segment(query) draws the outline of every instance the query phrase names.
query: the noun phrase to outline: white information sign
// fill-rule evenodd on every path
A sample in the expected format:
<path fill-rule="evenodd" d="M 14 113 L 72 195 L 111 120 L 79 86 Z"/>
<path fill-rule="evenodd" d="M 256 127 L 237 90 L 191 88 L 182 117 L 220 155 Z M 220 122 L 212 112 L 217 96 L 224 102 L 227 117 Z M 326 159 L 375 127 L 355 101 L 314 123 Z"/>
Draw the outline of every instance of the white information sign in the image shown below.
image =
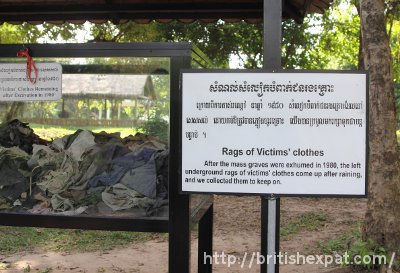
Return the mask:
<path fill-rule="evenodd" d="M 203 72 L 190 71 L 182 73 L 182 192 L 240 193 L 255 194 L 366 196 L 367 131 L 367 75 L 363 73 L 316 72 L 276 73 L 254 72 Z"/>
<path fill-rule="evenodd" d="M 35 83 L 30 82 L 27 76 L 27 63 L 0 63 L 0 101 L 36 101 L 57 100 L 61 98 L 62 94 L 62 66 L 58 63 L 35 63 L 38 70 L 38 76 Z M 35 77 L 34 73 L 32 72 L 31 77 Z"/>

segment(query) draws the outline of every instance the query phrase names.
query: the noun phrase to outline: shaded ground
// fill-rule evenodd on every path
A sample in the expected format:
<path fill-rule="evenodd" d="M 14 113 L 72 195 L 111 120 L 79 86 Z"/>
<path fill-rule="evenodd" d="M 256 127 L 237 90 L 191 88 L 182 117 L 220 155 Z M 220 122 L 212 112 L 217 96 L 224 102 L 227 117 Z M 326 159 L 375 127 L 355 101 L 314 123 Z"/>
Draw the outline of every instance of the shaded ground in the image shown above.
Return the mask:
<path fill-rule="evenodd" d="M 328 199 L 306 198 L 283 198 L 281 204 L 282 231 L 281 242 L 281 252 L 289 255 L 298 252 L 302 255 L 319 254 L 328 254 L 351 243 L 364 215 L 366 206 L 366 199 Z M 71 252 L 67 253 L 45 252 L 38 247 L 34 251 L 22 252 L 6 256 L 0 254 L 0 272 L 139 272 L 144 273 L 167 272 L 168 244 L 165 236 L 155 236 L 147 242 L 137 243 L 108 251 L 80 253 Z M 230 267 L 226 264 L 214 264 L 214 272 L 221 273 L 247 272 L 251 273 L 260 271 L 255 259 L 251 262 L 251 255 L 254 259 L 260 250 L 260 197 L 215 196 L 214 251 L 231 255 L 231 259 L 236 258 L 236 264 Z M 322 264 L 315 265 L 281 265 L 280 273 L 315 273 L 332 271 L 339 266 L 325 268 Z M 192 272 L 197 272 L 197 235 L 194 230 L 192 237 Z M 334 273 L 342 273 L 344 269 L 340 269 Z"/>

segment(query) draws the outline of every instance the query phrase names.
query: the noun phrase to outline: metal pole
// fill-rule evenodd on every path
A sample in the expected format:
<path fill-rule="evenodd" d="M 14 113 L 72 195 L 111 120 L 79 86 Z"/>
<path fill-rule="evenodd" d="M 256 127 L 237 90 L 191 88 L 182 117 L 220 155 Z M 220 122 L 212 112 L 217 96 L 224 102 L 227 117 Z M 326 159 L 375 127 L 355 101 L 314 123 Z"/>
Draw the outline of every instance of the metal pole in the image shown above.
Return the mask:
<path fill-rule="evenodd" d="M 169 172 L 169 222 L 168 220 L 169 228 L 169 273 L 190 273 L 190 219 L 189 196 L 180 194 L 179 191 L 179 184 L 181 180 L 180 173 L 177 171 L 181 165 L 180 153 L 180 149 L 171 149 L 170 153 Z M 179 69 L 184 68 L 190 68 L 190 57 L 172 57 L 171 60 L 171 108 L 176 109 L 180 109 L 181 104 L 179 94 Z M 171 121 L 170 134 L 170 143 L 172 147 L 179 147 L 180 117 L 180 111 L 171 111 L 170 116 Z"/>
<path fill-rule="evenodd" d="M 260 266 L 261 273 L 279 273 L 279 261 L 275 264 L 275 255 L 279 252 L 280 200 L 272 197 L 268 198 L 263 197 L 261 200 L 261 252 L 265 259 L 265 263 Z M 281 68 L 281 42 L 282 32 L 281 28 L 282 18 L 282 0 L 264 0 L 263 13 L 263 30 L 263 46 L 264 50 L 263 59 L 263 69 L 277 70 Z"/>
<path fill-rule="evenodd" d="M 206 261 L 205 257 L 212 257 L 213 233 L 213 204 L 208 208 L 207 212 L 203 215 L 198 224 L 198 229 L 199 227 L 198 234 L 198 273 L 212 273 L 212 261 Z"/>
<path fill-rule="evenodd" d="M 276 242 L 276 224 L 277 226 L 276 220 L 276 216 L 277 212 L 276 209 L 276 200 L 275 198 L 271 198 L 269 199 L 268 200 L 268 227 L 267 236 L 268 240 L 267 245 L 267 272 L 271 273 L 275 272 L 275 262 Z"/>
<path fill-rule="evenodd" d="M 279 259 L 276 258 L 275 254 L 279 254 L 280 242 L 280 199 L 272 197 L 261 197 L 261 254 L 264 258 L 265 262 L 261 264 L 261 268 L 260 272 L 265 273 L 279 273 Z"/>
<path fill-rule="evenodd" d="M 282 4 L 281 0 L 264 0 L 264 13 L 263 26 L 264 30 L 263 35 L 263 69 L 281 69 L 281 57 L 282 21 Z"/>

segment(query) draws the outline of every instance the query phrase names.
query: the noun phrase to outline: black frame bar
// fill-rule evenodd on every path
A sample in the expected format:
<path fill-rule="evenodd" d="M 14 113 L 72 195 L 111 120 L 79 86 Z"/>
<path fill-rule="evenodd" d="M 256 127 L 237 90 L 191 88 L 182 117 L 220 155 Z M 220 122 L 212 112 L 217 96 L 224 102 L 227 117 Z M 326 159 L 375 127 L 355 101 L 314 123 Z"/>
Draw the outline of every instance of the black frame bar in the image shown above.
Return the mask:
<path fill-rule="evenodd" d="M 148 43 L 122 43 L 102 42 L 100 43 L 72 44 L 4 44 L 0 45 L 0 57 L 15 57 L 17 51 L 25 48 L 29 48 L 29 52 L 32 57 L 45 57 L 49 58 L 54 57 L 106 57 L 181 57 L 186 56 L 190 57 L 192 53 L 192 47 L 190 43 L 166 43 L 162 42 Z"/>
<path fill-rule="evenodd" d="M 198 273 L 212 273 L 212 261 L 208 264 L 205 257 L 212 257 L 213 243 L 213 206 L 212 204 L 199 222 L 198 246 Z"/>
<path fill-rule="evenodd" d="M 170 207 L 169 236 L 169 272 L 172 273 L 190 273 L 190 223 L 189 196 L 186 196 L 179 194 L 179 184 L 181 174 L 178 170 L 181 163 L 179 159 L 179 150 L 176 148 L 180 140 L 179 133 L 181 126 L 179 120 L 180 91 L 179 73 L 171 74 L 171 90 L 175 90 L 171 96 L 171 110 L 174 109 L 171 113 L 170 118 L 170 143 L 171 147 L 170 152 L 169 179 L 174 182 L 169 184 L 169 203 Z M 186 56 L 178 59 L 171 59 L 171 71 L 175 71 L 185 67 L 190 67 L 190 57 Z"/>

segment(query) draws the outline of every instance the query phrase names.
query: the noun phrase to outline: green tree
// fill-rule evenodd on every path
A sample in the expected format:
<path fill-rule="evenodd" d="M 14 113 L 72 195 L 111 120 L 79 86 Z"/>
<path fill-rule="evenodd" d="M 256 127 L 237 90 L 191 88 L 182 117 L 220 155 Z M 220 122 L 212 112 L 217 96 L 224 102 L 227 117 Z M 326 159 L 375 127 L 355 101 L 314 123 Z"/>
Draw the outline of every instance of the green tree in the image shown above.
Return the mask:
<path fill-rule="evenodd" d="M 336 6 L 324 14 L 321 26 L 323 28 L 320 34 L 320 42 L 316 49 L 321 52 L 323 56 L 321 58 L 325 59 L 325 65 L 324 69 L 357 69 L 358 65 L 358 56 L 360 41 L 360 20 L 356 8 L 348 3 L 347 5 L 342 3 L 342 6 Z"/>
<path fill-rule="evenodd" d="M 2 44 L 19 43 L 36 43 L 40 40 L 57 40 L 62 41 L 75 40 L 77 33 L 77 31 L 82 29 L 83 27 L 79 25 L 69 24 L 56 25 L 47 23 L 40 25 L 34 25 L 25 23 L 18 25 L 14 25 L 6 23 L 0 24 L 0 41 Z"/>
<path fill-rule="evenodd" d="M 16 25 L 12 25 L 7 23 L 3 23 L 0 27 L 0 43 L 5 44 L 20 42 L 27 42 L 25 33 L 22 32 L 20 27 Z"/>

